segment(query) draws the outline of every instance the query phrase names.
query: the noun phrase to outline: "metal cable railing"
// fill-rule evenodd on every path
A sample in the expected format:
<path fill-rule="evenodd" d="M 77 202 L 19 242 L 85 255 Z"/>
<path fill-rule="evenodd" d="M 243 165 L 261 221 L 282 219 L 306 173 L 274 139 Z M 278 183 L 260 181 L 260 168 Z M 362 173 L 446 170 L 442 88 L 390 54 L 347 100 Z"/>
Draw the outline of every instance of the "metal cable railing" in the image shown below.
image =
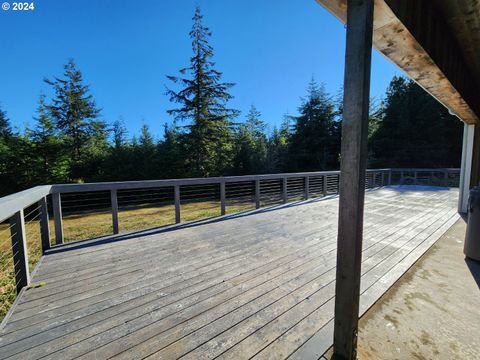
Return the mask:
<path fill-rule="evenodd" d="M 30 273 L 44 252 L 54 243 L 58 245 L 66 242 L 93 238 L 127 231 L 140 230 L 187 221 L 201 219 L 290 202 L 339 194 L 340 171 L 277 174 L 206 178 L 58 185 L 40 186 L 0 199 L 0 254 L 1 296 L 0 305 L 11 303 L 16 293 L 29 284 Z M 365 188 L 369 189 L 394 184 L 405 184 L 447 186 L 458 186 L 460 169 L 380 169 L 366 171 Z M 50 218 L 53 214 L 54 237 L 50 233 Z M 5 312 L 3 306 L 0 310 L 0 315 Z"/>

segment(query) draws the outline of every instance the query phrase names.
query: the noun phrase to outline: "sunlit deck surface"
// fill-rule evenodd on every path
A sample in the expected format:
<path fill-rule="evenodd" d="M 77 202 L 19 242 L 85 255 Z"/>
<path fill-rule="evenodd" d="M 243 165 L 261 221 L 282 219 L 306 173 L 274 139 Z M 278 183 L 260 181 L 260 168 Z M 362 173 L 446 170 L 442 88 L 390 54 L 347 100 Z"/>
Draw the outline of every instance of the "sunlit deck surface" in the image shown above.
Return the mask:
<path fill-rule="evenodd" d="M 166 229 L 159 229 L 111 238 L 67 245 L 52 250 L 39 265 L 33 277 L 33 284 L 45 283 L 23 292 L 0 335 L 0 358 L 28 359 L 33 358 L 65 359 L 82 358 L 103 359 L 112 357 L 126 359 L 160 358 L 211 359 L 285 358 L 302 359 L 316 359 L 332 344 L 334 300 L 338 196 L 304 201 Z M 458 194 L 456 189 L 410 186 L 393 186 L 367 191 L 363 250 L 361 312 L 369 308 L 458 218 L 456 210 Z"/>

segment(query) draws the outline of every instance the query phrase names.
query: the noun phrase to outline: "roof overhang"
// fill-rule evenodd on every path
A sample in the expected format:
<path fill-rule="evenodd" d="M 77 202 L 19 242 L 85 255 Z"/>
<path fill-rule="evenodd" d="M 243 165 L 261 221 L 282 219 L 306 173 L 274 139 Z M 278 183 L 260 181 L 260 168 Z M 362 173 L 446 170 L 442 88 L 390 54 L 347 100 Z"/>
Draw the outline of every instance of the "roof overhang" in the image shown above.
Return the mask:
<path fill-rule="evenodd" d="M 375 0 L 373 47 L 379 51 L 457 116 L 467 123 L 473 124 L 478 122 L 480 117 L 480 0 Z M 315 0 L 345 24 L 346 21 L 347 0 Z"/>

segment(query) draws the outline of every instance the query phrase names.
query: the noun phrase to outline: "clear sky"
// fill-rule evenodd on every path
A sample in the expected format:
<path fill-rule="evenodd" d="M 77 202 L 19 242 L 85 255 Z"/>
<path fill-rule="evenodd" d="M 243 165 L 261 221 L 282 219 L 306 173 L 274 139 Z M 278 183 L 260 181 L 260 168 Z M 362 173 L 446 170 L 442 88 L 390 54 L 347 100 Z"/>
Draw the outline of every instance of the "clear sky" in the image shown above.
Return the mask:
<path fill-rule="evenodd" d="M 62 75 L 62 67 L 70 57 L 74 58 L 102 111 L 102 118 L 110 122 L 122 117 L 131 134 L 137 134 L 143 123 L 148 124 L 156 137 L 162 137 L 162 123 L 171 121 L 165 110 L 172 107 L 165 95 L 165 87 L 170 85 L 165 75 L 177 75 L 180 68 L 187 66 L 191 55 L 191 44 L 188 35 L 196 2 L 201 6 L 206 24 L 213 33 L 211 42 L 214 47 L 217 69 L 223 72 L 224 81 L 237 83 L 231 91 L 235 98 L 230 105 L 242 111 L 242 119 L 251 104 L 255 104 L 271 128 L 280 124 L 284 113 L 295 114 L 300 100 L 312 75 L 334 95 L 338 93 L 343 80 L 345 30 L 343 25 L 313 0 L 142 0 L 35 0 L 35 11 L 16 12 L 0 10 L 1 55 L 0 60 L 0 104 L 18 129 L 34 125 L 33 117 L 40 92 L 50 95 L 49 87 L 42 79 Z M 392 76 L 401 73 L 378 53 L 373 53 L 371 96 L 382 97 Z"/>

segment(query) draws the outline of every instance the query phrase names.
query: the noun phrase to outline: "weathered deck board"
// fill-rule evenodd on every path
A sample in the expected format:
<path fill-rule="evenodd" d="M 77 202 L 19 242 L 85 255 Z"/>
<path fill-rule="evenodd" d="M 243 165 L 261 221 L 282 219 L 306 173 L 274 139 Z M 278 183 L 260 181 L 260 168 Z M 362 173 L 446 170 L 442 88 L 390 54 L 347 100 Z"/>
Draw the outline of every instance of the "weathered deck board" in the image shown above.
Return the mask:
<path fill-rule="evenodd" d="M 328 197 L 231 216 L 221 221 L 205 221 L 178 227 L 117 236 L 118 241 L 99 240 L 62 246 L 61 251 L 54 249 L 42 261 L 33 278 L 33 282 L 46 281 L 45 286 L 25 291 L 0 334 L 0 359 L 36 359 L 46 357 L 55 359 L 92 358 L 182 358 L 191 359 L 216 358 L 279 358 L 316 359 L 331 345 L 334 296 L 336 233 L 338 198 Z M 361 312 L 366 311 L 448 228 L 458 217 L 455 211 L 458 191 L 438 188 L 404 187 L 379 189 L 367 192 L 365 214 L 365 237 L 363 249 Z"/>

